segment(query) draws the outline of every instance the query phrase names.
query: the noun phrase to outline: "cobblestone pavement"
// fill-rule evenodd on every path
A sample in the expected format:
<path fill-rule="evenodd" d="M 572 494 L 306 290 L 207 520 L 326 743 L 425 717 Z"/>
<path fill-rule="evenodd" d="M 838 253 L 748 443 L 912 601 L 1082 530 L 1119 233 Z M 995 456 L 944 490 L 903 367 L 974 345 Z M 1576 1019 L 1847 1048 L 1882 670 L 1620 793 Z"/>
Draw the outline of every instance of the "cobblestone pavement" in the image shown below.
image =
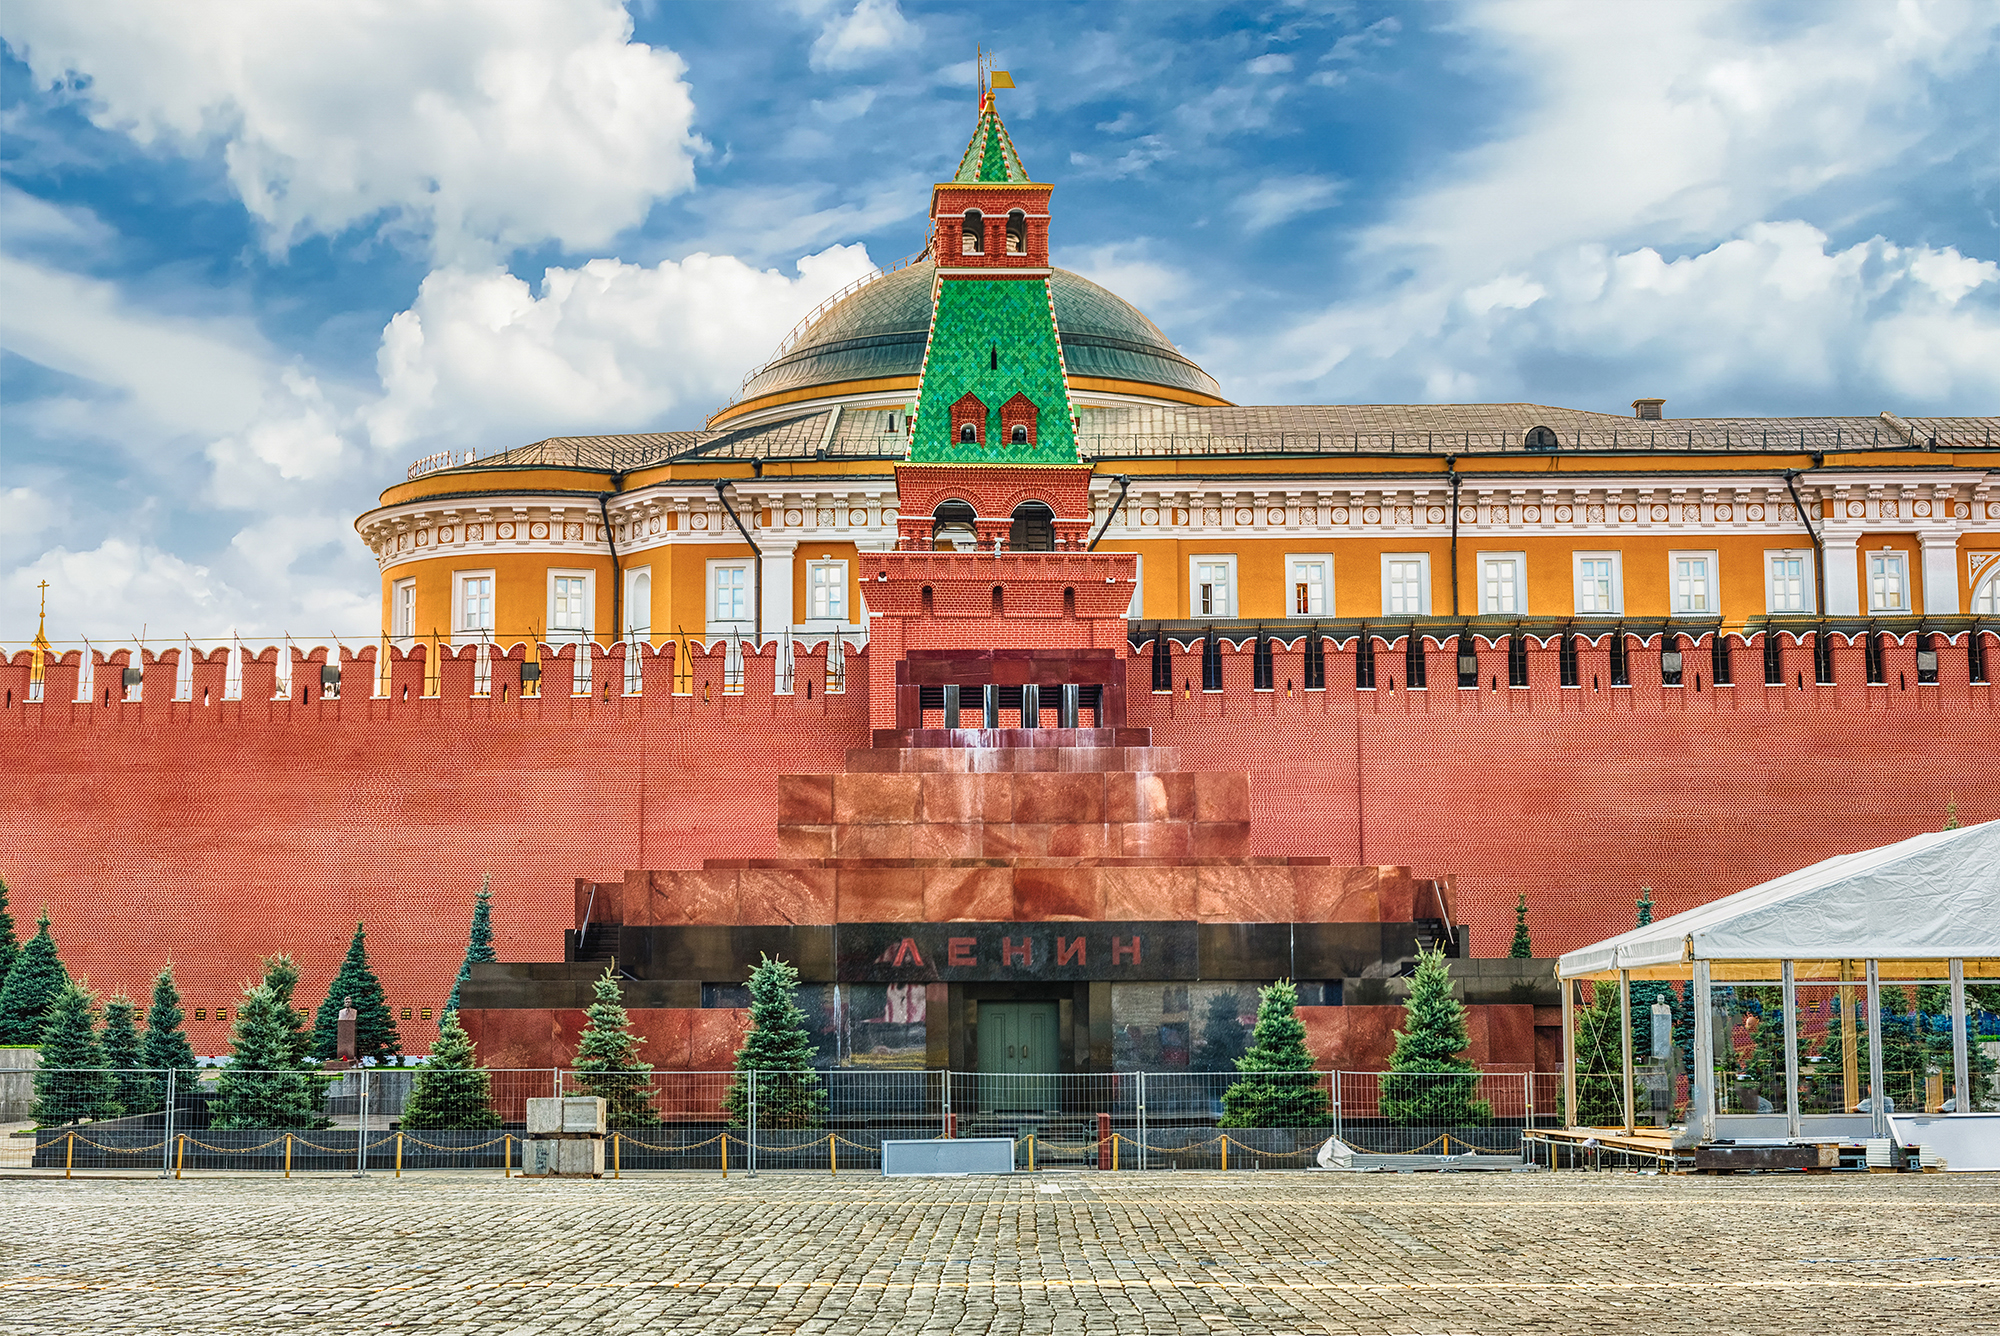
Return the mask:
<path fill-rule="evenodd" d="M 1010 1179 L 885 1180 L 869 1175 L 664 1176 L 610 1181 L 539 1181 L 436 1172 L 402 1178 L 0 1179 L 0 1331 L 12 1333 L 425 1332 L 953 1333 L 1464 1333 L 1605 1331 L 1747 1336 L 1850 1328 L 1878 1333 L 2000 1331 L 2000 1181 L 1972 1176 L 1674 1178 L 1615 1174 L 1348 1175 L 1240 1173 L 1024 1174 Z"/>

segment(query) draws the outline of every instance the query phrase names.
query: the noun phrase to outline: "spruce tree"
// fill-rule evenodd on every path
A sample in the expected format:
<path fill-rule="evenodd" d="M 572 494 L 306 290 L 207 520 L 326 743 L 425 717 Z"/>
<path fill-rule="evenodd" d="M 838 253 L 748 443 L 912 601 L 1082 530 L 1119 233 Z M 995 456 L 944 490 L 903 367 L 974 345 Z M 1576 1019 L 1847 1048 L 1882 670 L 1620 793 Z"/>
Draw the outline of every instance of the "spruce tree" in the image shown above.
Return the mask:
<path fill-rule="evenodd" d="M 36 933 L 18 952 L 0 994 L 0 1044 L 31 1045 L 39 1043 L 44 1022 L 70 980 L 50 931 L 50 921 L 46 908 L 38 920 Z"/>
<path fill-rule="evenodd" d="M 290 1064 L 294 1069 L 303 1069 L 311 1056 L 313 1036 L 307 1028 L 294 996 L 301 972 L 290 954 L 281 953 L 265 959 L 264 985 L 270 989 L 274 1000 L 282 1010 L 288 1041 Z"/>
<path fill-rule="evenodd" d="M 1616 980 L 1593 980 L 1591 1002 L 1577 1014 L 1574 1033 L 1578 1108 L 1573 1123 L 1585 1126 L 1622 1126 L 1624 1119 L 1622 1088 L 1623 1066 L 1621 1011 Z"/>
<path fill-rule="evenodd" d="M 307 1075 L 294 1067 L 288 1008 L 280 1004 L 269 986 L 260 982 L 246 989 L 232 1029 L 232 1059 L 222 1073 L 211 1105 L 212 1125 L 219 1129 L 316 1127 L 321 1121 L 314 1103 L 315 1086 Z"/>
<path fill-rule="evenodd" d="M 1304 1026 L 1297 1016 L 1297 989 L 1290 979 L 1281 979 L 1260 990 L 1258 1012 L 1248 1049 L 1235 1065 L 1241 1075 L 1223 1095 L 1222 1127 L 1320 1127 L 1332 1122 L 1328 1094 L 1306 1048 Z"/>
<path fill-rule="evenodd" d="M 650 1103 L 653 1066 L 638 1058 L 638 1046 L 643 1037 L 632 1036 L 618 983 L 608 967 L 594 984 L 594 1000 L 586 1010 L 587 1024 L 579 1042 L 574 1068 L 583 1092 L 606 1100 L 609 1125 L 626 1127 L 659 1125 L 660 1119 Z"/>
<path fill-rule="evenodd" d="M 1675 990 L 1671 982 L 1656 980 L 1639 980 L 1631 983 L 1630 990 L 1634 1059 L 1636 1065 L 1650 1065 L 1653 1060 L 1653 1005 L 1657 1002 L 1666 1002 L 1671 1015 Z M 1644 927 L 1653 921 L 1654 902 L 1651 897 L 1650 887 L 1643 887 L 1637 903 L 1636 927 Z"/>
<path fill-rule="evenodd" d="M 1239 995 L 1233 989 L 1215 993 L 1209 1000 L 1202 1036 L 1192 1055 L 1191 1070 L 1203 1072 L 1225 1072 L 1235 1070 L 1237 1061 L 1247 1050 L 1249 1034 L 1241 1019 Z"/>
<path fill-rule="evenodd" d="M 490 1105 L 490 1074 L 477 1064 L 474 1043 L 457 1021 L 456 1012 L 446 1011 L 439 1024 L 439 1034 L 427 1061 L 417 1069 L 399 1125 L 405 1128 L 488 1128 L 500 1126 L 500 1118 Z"/>
<path fill-rule="evenodd" d="M 7 883 L 0 877 L 0 988 L 4 988 L 4 982 L 19 951 L 19 945 L 14 921 L 9 908 Z"/>
<path fill-rule="evenodd" d="M 327 1061 L 338 1056 L 338 1016 L 347 999 L 351 998 L 356 1014 L 356 1058 L 385 1061 L 402 1052 L 401 1040 L 380 983 L 369 964 L 365 942 L 365 925 L 358 922 L 350 946 L 318 1012 L 312 1034 L 311 1055 Z"/>
<path fill-rule="evenodd" d="M 735 1054 L 735 1073 L 723 1105 L 733 1124 L 747 1123 L 750 1072 L 756 1073 L 757 1116 L 759 1128 L 808 1128 L 822 1125 L 829 1097 L 823 1080 L 811 1063 L 818 1051 L 796 999 L 797 970 L 783 960 L 765 956 L 749 972 L 750 1026 L 742 1046 Z"/>
<path fill-rule="evenodd" d="M 1389 1071 L 1380 1079 L 1380 1106 L 1383 1116 L 1398 1124 L 1449 1127 L 1482 1126 L 1491 1121 L 1491 1105 L 1477 1098 L 1479 1077 L 1476 1065 L 1460 1055 L 1470 1046 L 1463 1005 L 1452 994 L 1452 981 L 1440 948 L 1420 948 L 1417 967 L 1405 1005 L 1404 1028 L 1398 1031 Z"/>
<path fill-rule="evenodd" d="M 34 1079 L 36 1099 L 32 1117 L 44 1126 L 101 1118 L 111 1112 L 112 1083 L 108 1080 L 96 1026 L 96 999 L 82 983 L 65 979 L 47 1016 L 41 1035 L 40 1065 Z"/>
<path fill-rule="evenodd" d="M 111 1100 L 120 1115 L 145 1112 L 149 1091 L 146 1075 L 142 1070 L 141 1042 L 136 1023 L 136 1009 L 132 1000 L 121 993 L 107 1001 L 101 1040 L 102 1059 L 111 1087 Z"/>
<path fill-rule="evenodd" d="M 199 1071 L 191 1045 L 183 1029 L 184 1014 L 173 976 L 172 965 L 163 967 L 155 979 L 142 1042 L 140 1066 L 145 1069 L 145 1095 L 143 1101 L 129 1112 L 154 1112 L 164 1108 L 168 1071 L 174 1072 L 177 1097 L 192 1090 L 192 1082 L 199 1080 Z"/>
<path fill-rule="evenodd" d="M 1519 896 L 1516 909 L 1516 923 L 1508 957 L 1515 959 L 1533 959 L 1533 949 L 1528 920 L 1528 909 L 1524 890 Z"/>
<path fill-rule="evenodd" d="M 446 1014 L 454 1013 L 460 1008 L 460 990 L 470 976 L 472 966 L 477 963 L 492 963 L 497 958 L 492 945 L 490 872 L 484 876 L 473 909 L 467 951 L 442 1012 Z M 439 1030 L 442 1035 L 442 1017 Z"/>
<path fill-rule="evenodd" d="M 1933 983 L 1917 987 L 1917 1004 L 1928 1063 L 1943 1073 L 1946 1099 L 1954 1099 L 1955 1062 L 1949 984 Z M 1997 1060 L 1987 1055 L 1974 1027 L 1968 1041 L 1968 1078 L 1971 1090 L 1967 1111 L 1988 1111 L 1992 1106 L 1991 1088 Z M 1968 984 L 1967 1017 L 1969 1029 L 1976 1026 L 1977 1008 L 1971 996 L 1973 989 Z"/>

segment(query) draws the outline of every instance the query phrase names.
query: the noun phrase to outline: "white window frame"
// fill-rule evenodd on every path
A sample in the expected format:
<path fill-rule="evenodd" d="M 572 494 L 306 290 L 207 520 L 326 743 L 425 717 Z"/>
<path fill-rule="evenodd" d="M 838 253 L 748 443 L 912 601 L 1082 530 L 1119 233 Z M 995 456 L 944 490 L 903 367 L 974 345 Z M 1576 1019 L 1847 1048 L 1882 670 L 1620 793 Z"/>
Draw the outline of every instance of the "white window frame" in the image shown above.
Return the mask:
<path fill-rule="evenodd" d="M 1386 618 L 1393 617 L 1428 616 L 1432 610 L 1432 575 L 1430 554 L 1426 552 L 1383 552 L 1380 558 L 1380 581 L 1382 616 Z M 1392 610 L 1390 568 L 1392 562 L 1413 562 L 1419 565 L 1418 582 L 1419 608 L 1413 611 L 1408 609 Z"/>
<path fill-rule="evenodd" d="M 549 643 L 568 643 L 575 640 L 592 638 L 594 629 L 595 595 L 594 572 L 580 569 L 549 568 L 546 578 L 546 615 L 547 639 Z M 556 621 L 557 579 L 583 580 L 583 626 L 557 628 Z"/>
<path fill-rule="evenodd" d="M 627 569 L 624 574 L 625 585 L 621 611 L 625 624 L 621 629 L 621 637 L 629 641 L 636 637 L 642 640 L 650 640 L 652 629 L 652 573 L 649 565 Z M 646 617 L 642 620 L 635 618 L 634 613 L 638 604 L 637 593 L 642 583 L 645 587 Z"/>
<path fill-rule="evenodd" d="M 1144 597 L 1143 555 L 1134 554 L 1134 572 L 1132 592 L 1125 615 L 1128 620 L 1144 620 Z"/>
<path fill-rule="evenodd" d="M 1910 580 L 1910 563 L 1907 553 L 1893 549 L 1879 550 L 1863 552 L 1863 575 L 1867 596 L 1867 608 L 1870 613 L 1907 613 L 1911 611 L 1913 602 Z M 1876 563 L 1893 561 L 1897 572 L 1897 580 L 1901 597 L 1899 603 L 1893 606 L 1878 602 L 1875 584 L 1874 567 Z"/>
<path fill-rule="evenodd" d="M 1816 611 L 1815 589 L 1816 579 L 1813 549 L 1772 549 L 1763 551 L 1767 614 L 1780 615 L 1810 614 Z M 1800 607 L 1796 608 L 1778 608 L 1775 564 L 1781 560 L 1795 560 L 1801 563 Z"/>
<path fill-rule="evenodd" d="M 846 614 L 849 598 L 849 577 L 848 562 L 843 559 L 824 558 L 808 561 L 806 575 L 806 620 L 817 623 L 852 624 Z M 835 571 L 836 577 L 830 586 L 838 593 L 840 607 L 837 613 L 822 615 L 815 610 L 815 574 L 828 570 Z"/>
<path fill-rule="evenodd" d="M 1475 576 L 1480 615 L 1500 615 L 1523 616 L 1528 615 L 1528 593 L 1526 579 L 1526 554 L 1520 551 L 1480 551 L 1475 553 Z M 1488 596 L 1487 581 L 1487 566 L 1489 562 L 1503 563 L 1512 566 L 1516 607 L 1505 609 L 1494 606 Z"/>
<path fill-rule="evenodd" d="M 1577 616 L 1598 617 L 1618 617 L 1624 614 L 1622 567 L 1622 552 L 1615 550 L 1597 550 L 1593 551 L 1577 551 L 1572 554 L 1573 607 Z M 1611 562 L 1610 608 L 1585 611 L 1584 607 L 1582 563 L 1586 560 L 1606 560 Z"/>
<path fill-rule="evenodd" d="M 1335 571 L 1333 554 L 1322 553 L 1288 553 L 1285 558 L 1284 615 L 1289 618 L 1327 618 L 1335 616 Z M 1323 563 L 1322 611 L 1302 613 L 1296 610 L 1296 593 L 1299 580 L 1298 568 L 1307 563 Z"/>
<path fill-rule="evenodd" d="M 1191 618 L 1197 620 L 1225 620 L 1240 617 L 1240 611 L 1237 555 L 1231 553 L 1204 553 L 1189 556 L 1188 606 Z M 1204 565 L 1222 565 L 1226 572 L 1226 582 L 1223 594 L 1225 604 L 1220 610 L 1201 612 L 1199 568 Z"/>
<path fill-rule="evenodd" d="M 390 592 L 390 632 L 392 641 L 400 648 L 408 649 L 414 642 L 415 631 L 416 581 L 413 577 L 392 581 Z"/>
<path fill-rule="evenodd" d="M 705 572 L 705 598 L 707 618 L 707 630 L 711 633 L 752 630 L 754 616 L 755 582 L 751 572 L 752 561 L 740 559 L 715 559 L 707 561 Z M 733 568 L 743 572 L 744 615 L 739 618 L 725 618 L 718 616 L 717 575 L 720 570 Z"/>
<path fill-rule="evenodd" d="M 1671 550 L 1668 555 L 1668 585 L 1669 615 L 1673 617 L 1716 617 L 1720 615 L 1719 554 L 1717 550 Z M 1699 610 L 1684 608 L 1681 602 L 1679 563 L 1684 560 L 1700 560 L 1706 562 L 1703 582 L 1706 608 Z"/>
<path fill-rule="evenodd" d="M 497 576 L 493 569 L 455 570 L 452 575 L 451 642 L 454 646 L 489 643 L 495 639 L 497 624 Z M 466 587 L 469 582 L 482 579 L 489 581 L 488 591 L 493 604 L 489 612 L 487 625 L 482 628 L 468 628 L 465 624 Z"/>

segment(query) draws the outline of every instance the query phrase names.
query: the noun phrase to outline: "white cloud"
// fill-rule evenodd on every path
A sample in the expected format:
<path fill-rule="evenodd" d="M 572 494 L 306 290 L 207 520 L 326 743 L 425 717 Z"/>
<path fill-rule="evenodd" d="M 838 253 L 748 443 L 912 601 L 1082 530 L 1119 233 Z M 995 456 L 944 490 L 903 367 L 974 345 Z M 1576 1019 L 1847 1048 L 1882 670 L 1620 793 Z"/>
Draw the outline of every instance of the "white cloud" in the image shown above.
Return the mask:
<path fill-rule="evenodd" d="M 471 444 L 485 450 L 523 444 L 541 434 L 692 425 L 727 399 L 745 372 L 767 357 L 781 337 L 814 305 L 872 269 L 861 246 L 838 246 L 799 260 L 797 278 L 750 267 L 734 257 L 697 254 L 648 268 L 607 259 L 545 271 L 539 292 L 506 271 L 435 270 L 425 281 L 415 303 L 385 329 L 377 364 L 385 395 L 367 414 L 371 435 L 382 446 Z"/>
<path fill-rule="evenodd" d="M 1263 76 L 1289 72 L 1294 68 L 1294 60 L 1291 55 L 1279 53 L 1271 53 L 1254 58 L 1246 63 L 1245 69 L 1252 75 Z"/>
<path fill-rule="evenodd" d="M 110 245 L 116 234 L 89 209 L 57 205 L 23 192 L 8 182 L 0 181 L 0 235 L 10 249 L 58 247 L 95 251 Z"/>
<path fill-rule="evenodd" d="M 199 154 L 217 145 L 229 180 L 279 253 L 304 234 L 336 234 L 377 219 L 427 236 L 438 256 L 461 259 L 551 240 L 575 249 L 598 248 L 643 219 L 651 203 L 692 184 L 692 101 L 677 54 L 630 41 L 631 19 L 614 0 L 574 0 L 566 4 L 491 4 L 476 0 L 269 0 L 256 4 L 163 5 L 123 0 L 80 6 L 61 0 L 16 0 L 0 12 L 0 32 L 41 82 L 76 96 L 96 125 L 126 133 L 139 143 Z"/>
<path fill-rule="evenodd" d="M 829 18 L 811 47 L 810 64 L 816 70 L 849 70 L 872 64 L 900 51 L 906 53 L 921 43 L 923 30 L 904 16 L 895 0 L 858 0 L 850 11 Z"/>
<path fill-rule="evenodd" d="M 12 574 L 8 581 L 15 605 L 44 578 L 51 584 L 50 635 L 59 641 L 72 641 L 79 635 L 137 637 L 143 629 L 155 645 L 183 634 L 199 636 L 224 629 L 230 612 L 242 603 L 241 595 L 204 566 L 192 564 L 152 544 L 111 536 L 89 551 L 72 551 L 59 546 Z"/>
<path fill-rule="evenodd" d="M 1336 202 L 1343 185 L 1341 181 L 1315 175 L 1268 178 L 1255 189 L 1235 202 L 1234 208 L 1244 216 L 1249 230 L 1256 232 L 1329 207 Z"/>

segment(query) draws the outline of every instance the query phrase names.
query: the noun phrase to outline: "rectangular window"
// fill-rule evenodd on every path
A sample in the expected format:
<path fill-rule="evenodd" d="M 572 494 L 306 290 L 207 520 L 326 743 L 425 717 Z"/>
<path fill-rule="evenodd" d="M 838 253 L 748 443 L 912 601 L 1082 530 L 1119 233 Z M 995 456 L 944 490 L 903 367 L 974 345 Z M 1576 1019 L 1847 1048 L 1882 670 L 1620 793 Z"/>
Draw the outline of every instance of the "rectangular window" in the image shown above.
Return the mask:
<path fill-rule="evenodd" d="M 1253 690 L 1273 691 L 1274 667 L 1271 643 L 1268 637 L 1258 636 L 1253 645 Z"/>
<path fill-rule="evenodd" d="M 1767 611 L 1774 614 L 1814 612 L 1812 554 L 1807 550 L 1767 551 Z"/>
<path fill-rule="evenodd" d="M 1575 557 L 1575 611 L 1581 615 L 1618 615 L 1622 610 L 1622 574 L 1620 553 L 1577 553 Z"/>
<path fill-rule="evenodd" d="M 1288 614 L 1297 617 L 1317 617 L 1330 615 L 1332 611 L 1332 559 L 1329 554 L 1293 555 L 1287 558 L 1288 580 Z"/>
<path fill-rule="evenodd" d="M 1430 613 L 1429 554 L 1385 554 L 1382 560 L 1383 616 L 1424 616 Z"/>
<path fill-rule="evenodd" d="M 1580 687 L 1580 668 L 1575 637 L 1565 633 L 1559 640 L 1559 684 L 1564 687 Z"/>
<path fill-rule="evenodd" d="M 711 625 L 727 625 L 750 622 L 750 571 L 747 564 L 730 562 L 710 562 L 709 567 L 710 601 L 709 618 Z"/>
<path fill-rule="evenodd" d="M 1609 657 L 1610 685 L 1615 686 L 1630 686 L 1628 649 L 1625 635 L 1621 631 L 1609 638 Z"/>
<path fill-rule="evenodd" d="M 818 620 L 845 621 L 845 595 L 847 580 L 846 562 L 818 562 L 808 566 L 808 599 L 809 617 Z"/>
<path fill-rule="evenodd" d="M 1719 608 L 1716 587 L 1717 560 L 1715 552 L 1675 552 L 1670 555 L 1670 603 L 1672 616 L 1706 617 L 1715 615 Z"/>
<path fill-rule="evenodd" d="M 549 628 L 566 640 L 574 640 L 588 625 L 587 602 L 587 576 L 574 574 L 553 574 L 551 581 Z"/>
<path fill-rule="evenodd" d="M 1490 615 L 1520 615 L 1527 611 L 1525 593 L 1525 555 L 1518 553 L 1481 553 L 1478 557 L 1480 613 Z"/>
<path fill-rule="evenodd" d="M 1405 668 L 1406 688 L 1413 690 L 1427 690 L 1427 671 L 1423 637 L 1413 630 L 1405 642 Z"/>
<path fill-rule="evenodd" d="M 495 577 L 492 571 L 455 572 L 451 626 L 455 645 L 490 643 L 495 626 Z"/>
<path fill-rule="evenodd" d="M 414 635 L 415 619 L 415 579 L 405 579 L 394 582 L 391 589 L 390 609 L 391 635 L 400 641 L 406 640 Z"/>
<path fill-rule="evenodd" d="M 1304 690 L 1323 690 L 1325 686 L 1325 666 L 1324 641 L 1315 630 L 1306 640 L 1304 651 Z"/>
<path fill-rule="evenodd" d="M 1909 607 L 1904 558 L 1901 553 L 1889 552 L 1867 553 L 1869 592 L 1869 611 L 1874 612 L 1905 612 Z"/>
<path fill-rule="evenodd" d="M 1231 556 L 1191 558 L 1191 616 L 1225 618 L 1233 616 L 1234 596 L 1235 558 Z"/>

